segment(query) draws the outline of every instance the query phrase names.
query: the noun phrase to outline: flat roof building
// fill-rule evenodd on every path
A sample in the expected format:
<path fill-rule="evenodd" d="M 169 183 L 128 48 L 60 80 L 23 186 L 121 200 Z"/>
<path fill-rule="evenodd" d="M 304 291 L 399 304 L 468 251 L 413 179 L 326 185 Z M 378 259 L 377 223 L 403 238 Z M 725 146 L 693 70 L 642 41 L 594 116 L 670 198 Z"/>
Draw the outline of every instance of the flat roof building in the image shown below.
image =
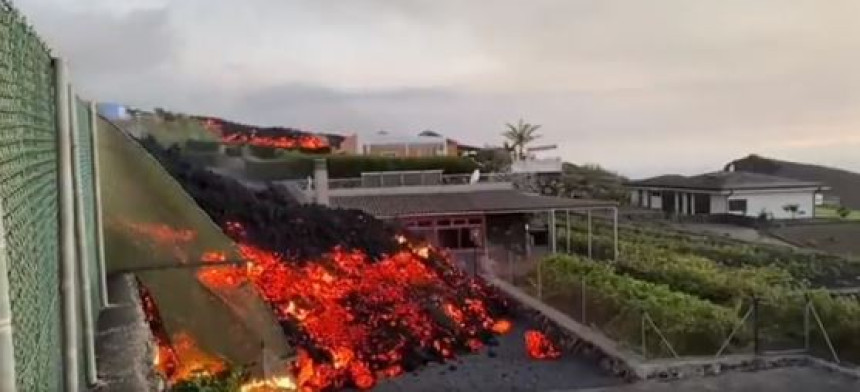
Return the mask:
<path fill-rule="evenodd" d="M 670 214 L 683 215 L 727 214 L 754 217 L 764 216 L 775 219 L 813 218 L 815 214 L 815 206 L 820 203 L 820 193 L 828 188 L 817 182 L 803 181 L 757 173 L 737 171 L 721 171 L 693 176 L 667 175 L 629 182 L 625 185 L 630 189 L 631 202 L 634 206 L 662 210 Z"/>
<path fill-rule="evenodd" d="M 514 268 L 527 272 L 544 255 L 556 252 L 558 241 L 557 227 L 563 226 L 571 214 L 600 216 L 609 219 L 617 219 L 617 203 L 610 201 L 541 196 L 516 190 L 508 175 L 461 175 L 447 176 L 438 171 L 420 172 L 394 172 L 364 173 L 363 178 L 330 180 L 323 190 L 328 195 L 321 197 L 316 189 L 309 198 L 327 201 L 332 207 L 362 210 L 378 218 L 395 222 L 416 235 L 441 248 L 446 248 L 465 270 L 473 272 L 510 272 Z"/>

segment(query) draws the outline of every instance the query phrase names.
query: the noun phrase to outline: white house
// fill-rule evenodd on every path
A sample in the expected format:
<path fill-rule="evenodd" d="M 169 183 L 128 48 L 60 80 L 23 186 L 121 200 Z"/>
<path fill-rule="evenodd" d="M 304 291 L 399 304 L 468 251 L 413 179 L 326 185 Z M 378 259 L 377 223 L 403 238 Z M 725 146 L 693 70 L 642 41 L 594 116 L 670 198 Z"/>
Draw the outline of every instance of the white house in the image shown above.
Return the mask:
<path fill-rule="evenodd" d="M 667 175 L 626 183 L 631 193 L 631 201 L 634 206 L 660 210 L 680 215 L 721 214 L 729 214 L 758 217 L 764 214 L 773 219 L 813 218 L 815 214 L 815 206 L 821 202 L 820 193 L 828 188 L 819 183 L 803 181 L 756 173 L 736 171 L 723 171 L 688 177 L 677 175 Z"/>

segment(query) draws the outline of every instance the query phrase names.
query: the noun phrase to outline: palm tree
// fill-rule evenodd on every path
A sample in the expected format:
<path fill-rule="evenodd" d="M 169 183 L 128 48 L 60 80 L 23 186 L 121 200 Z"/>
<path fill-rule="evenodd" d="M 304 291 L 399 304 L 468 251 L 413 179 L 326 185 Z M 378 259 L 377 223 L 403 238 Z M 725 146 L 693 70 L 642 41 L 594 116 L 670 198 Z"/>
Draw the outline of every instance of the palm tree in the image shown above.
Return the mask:
<path fill-rule="evenodd" d="M 526 149 L 528 144 L 541 137 L 537 132 L 541 127 L 541 125 L 527 123 L 520 119 L 516 125 L 509 123 L 506 124 L 507 130 L 502 134 L 510 143 L 510 147 L 515 153 L 516 158 L 523 161 L 526 157 Z"/>

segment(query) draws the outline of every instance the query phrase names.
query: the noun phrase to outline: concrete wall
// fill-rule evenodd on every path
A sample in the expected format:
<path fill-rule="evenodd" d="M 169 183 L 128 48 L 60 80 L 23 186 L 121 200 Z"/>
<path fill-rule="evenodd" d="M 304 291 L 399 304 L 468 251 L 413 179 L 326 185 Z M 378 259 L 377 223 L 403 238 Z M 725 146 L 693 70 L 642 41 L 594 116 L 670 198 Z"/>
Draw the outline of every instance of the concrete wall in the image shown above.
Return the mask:
<path fill-rule="evenodd" d="M 747 209 L 746 216 L 756 217 L 763 211 L 772 214 L 773 219 L 791 219 L 793 215 L 783 210 L 783 206 L 790 204 L 796 204 L 800 207 L 795 219 L 806 219 L 814 217 L 814 191 L 801 191 L 785 192 L 778 192 L 743 193 L 738 192 L 728 197 L 728 200 L 747 199 Z M 727 211 L 728 213 L 741 215 L 737 212 Z"/>
<path fill-rule="evenodd" d="M 710 208 L 711 214 L 723 214 L 728 212 L 727 201 L 727 196 L 723 195 L 710 195 Z"/>

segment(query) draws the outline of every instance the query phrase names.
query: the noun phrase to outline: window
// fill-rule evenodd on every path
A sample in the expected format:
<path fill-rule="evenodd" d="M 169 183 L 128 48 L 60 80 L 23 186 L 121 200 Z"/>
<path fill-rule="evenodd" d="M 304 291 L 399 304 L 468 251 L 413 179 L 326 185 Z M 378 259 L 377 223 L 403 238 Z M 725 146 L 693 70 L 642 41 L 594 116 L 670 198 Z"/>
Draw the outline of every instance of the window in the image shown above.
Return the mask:
<path fill-rule="evenodd" d="M 549 235 L 548 231 L 543 230 L 541 231 L 537 231 L 531 232 L 532 240 L 534 246 L 539 246 L 541 247 L 549 245 Z"/>
<path fill-rule="evenodd" d="M 459 249 L 459 229 L 441 229 L 438 231 L 439 245 L 442 247 L 450 249 Z"/>
<path fill-rule="evenodd" d="M 728 210 L 731 212 L 747 212 L 747 199 L 735 199 L 728 201 Z"/>
<path fill-rule="evenodd" d="M 465 228 L 459 228 L 441 229 L 438 231 L 439 245 L 442 247 L 454 250 L 461 249 L 469 249 L 480 248 L 479 243 L 481 239 L 480 237 L 481 233 L 479 229 L 463 227 Z"/>

